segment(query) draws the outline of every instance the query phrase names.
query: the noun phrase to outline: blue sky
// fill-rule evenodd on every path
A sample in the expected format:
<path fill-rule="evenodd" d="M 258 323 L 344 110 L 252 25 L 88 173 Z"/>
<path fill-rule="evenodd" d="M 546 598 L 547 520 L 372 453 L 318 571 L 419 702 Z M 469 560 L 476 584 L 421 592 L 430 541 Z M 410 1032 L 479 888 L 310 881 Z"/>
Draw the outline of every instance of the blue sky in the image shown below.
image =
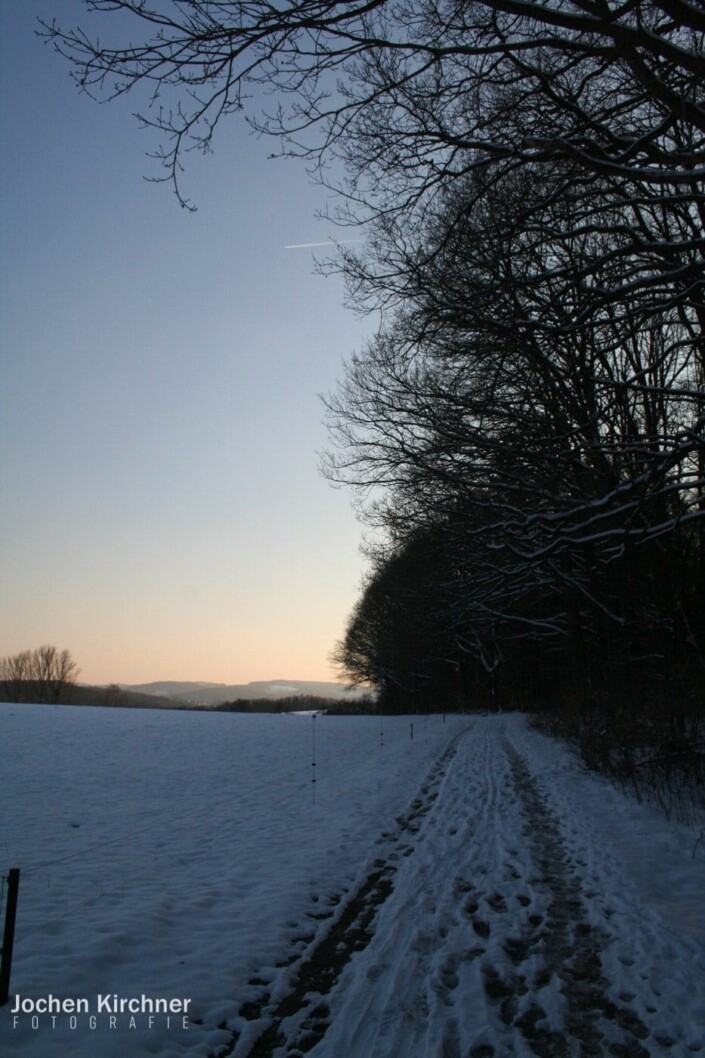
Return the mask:
<path fill-rule="evenodd" d="M 105 16 L 87 16 L 79 0 L 4 0 L 0 6 L 2 290 L 0 392 L 0 656 L 49 642 L 72 651 L 85 682 L 136 682 L 170 678 L 233 682 L 273 678 L 330 679 L 329 655 L 356 597 L 363 565 L 358 549 L 361 533 L 345 492 L 334 490 L 317 474 L 317 452 L 327 444 L 319 393 L 333 388 L 344 361 L 373 327 L 344 309 L 342 283 L 314 275 L 310 250 L 284 250 L 286 244 L 327 239 L 333 226 L 314 217 L 327 200 L 296 161 L 268 160 L 272 145 L 251 136 L 240 121 L 224 125 L 209 159 L 192 154 L 183 187 L 199 208 L 195 215 L 181 209 L 169 188 L 143 179 L 156 171 L 145 153 L 155 145 L 132 118 L 138 99 L 100 106 L 77 93 L 64 62 L 32 34 L 37 14 L 106 32 Z"/>

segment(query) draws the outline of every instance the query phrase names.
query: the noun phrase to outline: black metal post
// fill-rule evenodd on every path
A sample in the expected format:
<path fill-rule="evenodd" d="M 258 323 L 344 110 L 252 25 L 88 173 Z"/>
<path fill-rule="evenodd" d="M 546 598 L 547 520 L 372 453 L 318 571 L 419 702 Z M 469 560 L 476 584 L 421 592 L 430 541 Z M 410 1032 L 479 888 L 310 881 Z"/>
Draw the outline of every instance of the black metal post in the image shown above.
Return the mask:
<path fill-rule="evenodd" d="M 13 948 L 20 870 L 19 868 L 11 868 L 8 877 L 8 892 L 0 967 L 0 1007 L 8 1003 L 11 965 Z"/>

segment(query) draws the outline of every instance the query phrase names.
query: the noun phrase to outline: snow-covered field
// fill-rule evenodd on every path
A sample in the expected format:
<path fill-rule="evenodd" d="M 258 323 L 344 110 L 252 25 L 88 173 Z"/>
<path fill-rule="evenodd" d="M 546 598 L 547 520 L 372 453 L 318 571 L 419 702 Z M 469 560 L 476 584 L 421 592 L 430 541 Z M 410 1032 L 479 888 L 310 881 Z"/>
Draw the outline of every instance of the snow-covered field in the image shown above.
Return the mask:
<path fill-rule="evenodd" d="M 690 1056 L 705 1050 L 705 845 L 697 828 L 677 827 L 586 771 L 565 748 L 528 728 L 522 716 L 408 718 L 276 716 L 0 705 L 0 750 L 3 799 L 0 870 L 21 867 L 11 1003 L 0 1010 L 0 1054 L 122 1058 L 219 1054 L 327 1058 L 495 1058 L 538 1055 Z M 189 998 L 189 1029 L 180 1015 L 115 1013 L 112 998 Z M 17 993 L 28 1007 L 46 998 L 85 1000 L 90 1012 L 49 1014 L 13 1013 Z"/>

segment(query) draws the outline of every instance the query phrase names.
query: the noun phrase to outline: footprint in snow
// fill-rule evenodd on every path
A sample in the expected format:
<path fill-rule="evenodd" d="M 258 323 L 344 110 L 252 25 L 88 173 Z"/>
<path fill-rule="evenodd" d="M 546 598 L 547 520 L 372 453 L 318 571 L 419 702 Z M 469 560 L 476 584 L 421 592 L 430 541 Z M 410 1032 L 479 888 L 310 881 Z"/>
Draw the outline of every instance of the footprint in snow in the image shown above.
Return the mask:
<path fill-rule="evenodd" d="M 484 939 L 488 938 L 491 932 L 489 924 L 480 918 L 474 917 L 472 921 L 473 928 L 478 935 Z"/>
<path fill-rule="evenodd" d="M 506 902 L 502 894 L 495 892 L 485 899 L 487 903 L 488 903 L 492 910 L 498 913 L 505 913 L 507 910 Z"/>

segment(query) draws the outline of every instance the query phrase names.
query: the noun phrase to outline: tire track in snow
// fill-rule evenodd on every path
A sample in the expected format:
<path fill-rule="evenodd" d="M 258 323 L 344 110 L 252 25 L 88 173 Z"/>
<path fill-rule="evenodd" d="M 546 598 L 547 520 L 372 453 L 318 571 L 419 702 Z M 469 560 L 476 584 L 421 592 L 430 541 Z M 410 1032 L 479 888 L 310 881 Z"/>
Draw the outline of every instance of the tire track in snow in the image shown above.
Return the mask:
<path fill-rule="evenodd" d="M 331 991 L 353 954 L 366 948 L 372 938 L 377 910 L 392 892 L 394 876 L 400 862 L 414 851 L 414 839 L 439 795 L 439 790 L 462 735 L 456 735 L 428 772 L 409 808 L 395 820 L 394 831 L 383 833 L 377 843 L 388 847 L 387 855 L 376 859 L 371 870 L 351 895 L 342 901 L 335 921 L 314 940 L 302 955 L 295 951 L 281 963 L 281 967 L 290 967 L 285 987 L 263 992 L 258 999 L 241 1007 L 240 1016 L 248 1023 L 243 1030 L 232 1030 L 231 1041 L 208 1058 L 270 1058 L 277 1051 L 288 1058 L 300 1058 L 323 1038 L 328 1028 L 330 1012 L 324 998 Z M 250 983 L 259 986 L 264 982 L 255 977 Z M 322 919 L 331 915 L 316 916 Z"/>
<path fill-rule="evenodd" d="M 418 837 L 414 856 L 400 865 L 395 890 L 380 910 L 372 943 L 352 961 L 331 1000 L 335 1015 L 325 1040 L 313 1050 L 312 1058 L 336 1058 L 343 1054 L 356 1058 L 485 1058 L 497 1052 L 483 1049 L 491 1037 L 484 1031 L 490 1005 L 483 992 L 480 964 L 488 949 L 484 941 L 488 908 L 471 906 L 475 897 L 474 881 L 498 878 L 497 862 L 510 878 L 513 868 L 504 825 L 508 813 L 518 816 L 508 796 L 509 772 L 506 756 L 497 740 L 495 719 L 476 717 L 462 738 L 443 785 L 442 798 Z M 490 897 L 502 897 L 490 887 Z"/>
<path fill-rule="evenodd" d="M 650 1058 L 642 1042 L 650 1036 L 650 1030 L 628 1003 L 618 1005 L 608 997 L 609 985 L 602 971 L 600 950 L 610 940 L 590 923 L 584 906 L 579 878 L 572 870 L 556 818 L 547 806 L 529 769 L 517 751 L 507 744 L 506 749 L 515 788 L 519 795 L 525 820 L 525 834 L 539 877 L 534 884 L 545 893 L 546 913 L 528 921 L 533 928 L 507 940 L 504 947 L 512 962 L 522 968 L 502 979 L 498 975 L 486 974 L 486 989 L 499 1005 L 500 1016 L 506 1025 L 517 1027 L 533 1051 L 540 1058 L 562 1058 L 569 1055 L 591 1058 L 608 1054 L 620 1058 Z M 555 974 L 564 1005 L 562 1032 L 558 1032 L 545 1026 L 546 1014 L 538 998 L 530 999 L 519 1015 L 516 1010 L 516 996 L 546 987 Z M 533 955 L 534 973 L 528 978 L 523 965 L 531 961 Z"/>

